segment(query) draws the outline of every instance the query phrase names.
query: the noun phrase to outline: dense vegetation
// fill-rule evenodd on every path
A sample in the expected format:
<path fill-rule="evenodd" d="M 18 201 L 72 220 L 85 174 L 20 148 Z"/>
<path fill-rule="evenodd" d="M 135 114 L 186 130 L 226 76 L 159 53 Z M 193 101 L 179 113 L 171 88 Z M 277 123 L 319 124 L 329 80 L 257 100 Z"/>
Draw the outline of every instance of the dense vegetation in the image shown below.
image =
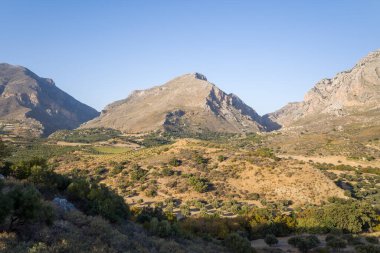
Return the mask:
<path fill-rule="evenodd" d="M 112 138 L 117 137 L 121 135 L 121 132 L 113 129 L 103 128 L 92 128 L 88 129 L 68 130 L 64 130 L 58 131 L 52 134 L 49 138 L 54 140 L 61 141 L 83 143 L 90 143 L 102 141 L 106 141 Z"/>
<path fill-rule="evenodd" d="M 355 234 L 380 230 L 378 206 L 374 205 L 374 200 L 360 194 L 366 184 L 375 187 L 378 182 L 376 177 L 354 174 L 363 179 L 356 189 L 352 185 L 351 196 L 355 198 L 345 199 L 332 198 L 322 206 L 305 206 L 294 210 L 290 208 L 291 200 L 284 200 L 280 203 L 266 203 L 259 194 L 251 194 L 249 199 L 260 200 L 264 207 L 235 202 L 232 195 L 229 201 L 210 200 L 206 201 L 202 200 L 183 203 L 175 198 L 161 203 L 157 203 L 152 207 L 128 206 L 122 197 L 99 182 L 104 175 L 121 176 L 125 184 L 138 185 L 147 197 L 154 197 L 157 193 L 157 182 L 148 176 L 155 172 L 157 176 L 170 178 L 174 176 L 178 177 L 197 193 L 206 193 L 213 190 L 213 183 L 208 176 L 212 173 L 216 160 L 219 164 L 234 158 L 227 155 L 217 155 L 215 160 L 211 160 L 200 151 L 186 152 L 182 151 L 164 164 L 161 170 L 157 170 L 153 166 L 147 167 L 127 160 L 109 163 L 114 167 L 110 170 L 102 167 L 93 168 L 97 176 L 89 175 L 78 170 L 72 170 L 63 174 L 55 173 L 53 164 L 56 158 L 49 160 L 28 156 L 23 159 L 18 155 L 9 156 L 18 153 L 15 149 L 8 148 L 0 141 L 0 154 L 1 158 L 8 157 L 7 162 L 0 158 L 0 172 L 6 178 L 0 181 L 0 229 L 8 235 L 17 234 L 17 239 L 8 239 L 26 242 L 25 236 L 32 227 L 40 229 L 51 229 L 59 218 L 74 223 L 78 221 L 72 214 L 58 212 L 52 201 L 56 197 L 66 199 L 82 213 L 80 217 L 90 223 L 95 222 L 96 216 L 102 217 L 102 228 L 111 230 L 124 236 L 125 226 L 138 223 L 145 228 L 145 236 L 174 240 L 173 243 L 204 238 L 200 242 L 202 251 L 206 247 L 203 240 L 210 241 L 217 252 L 229 251 L 234 252 L 255 252 L 248 241 L 262 237 L 268 245 L 276 245 L 279 237 L 300 233 L 321 234 L 333 233 L 339 236 L 326 245 L 333 250 L 343 249 L 348 242 L 343 236 L 347 234 Z M 273 150 L 265 147 L 260 147 L 246 153 L 247 157 L 257 162 L 269 161 L 271 163 L 281 161 L 275 155 Z M 289 243 L 303 252 L 307 252 L 321 243 L 312 236 L 292 238 Z M 32 245 L 24 244 L 27 249 L 51 249 L 47 243 L 36 238 Z M 378 247 L 359 243 L 356 247 L 358 252 L 378 252 Z M 179 172 L 184 163 L 189 163 L 201 173 L 187 174 Z M 207 212 L 206 205 L 232 213 L 232 217 L 226 217 L 217 211 L 213 213 Z M 340 175 L 334 178 L 338 182 L 349 182 L 351 175 Z M 336 169 L 336 167 L 314 164 L 326 173 Z M 179 209 L 182 215 L 181 219 L 177 220 L 174 209 Z M 200 211 L 195 215 L 190 214 L 194 207 Z M 0 243 L 10 245 L 13 243 L 5 243 L 0 232 Z M 72 151 L 61 149 L 63 155 Z M 104 249 L 98 252 L 114 252 Z M 357 171 L 352 169 L 344 169 L 350 172 Z M 255 142 L 255 136 L 248 136 Z M 178 184 L 170 180 L 168 184 Z M 181 248 L 180 243 L 173 248 Z M 112 249 L 120 247 L 113 245 Z M 325 174 L 333 178 L 332 174 Z M 54 152 L 50 157 L 55 157 Z"/>

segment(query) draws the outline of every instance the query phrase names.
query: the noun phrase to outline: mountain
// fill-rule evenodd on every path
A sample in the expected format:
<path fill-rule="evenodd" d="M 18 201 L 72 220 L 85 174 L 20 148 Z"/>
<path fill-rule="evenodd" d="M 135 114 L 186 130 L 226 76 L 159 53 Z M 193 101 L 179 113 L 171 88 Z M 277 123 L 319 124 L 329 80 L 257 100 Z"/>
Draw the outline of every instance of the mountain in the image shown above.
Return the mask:
<path fill-rule="evenodd" d="M 117 129 L 124 132 L 133 133 L 148 132 L 158 130 L 197 132 L 205 132 L 203 131 L 236 133 L 265 131 L 267 127 L 262 124 L 262 119 L 257 113 L 234 94 L 227 94 L 208 81 L 204 75 L 197 73 L 183 75 L 172 80 L 163 85 L 140 91 L 135 91 L 125 99 L 113 103 L 107 106 L 102 112 L 100 116 L 82 125 L 82 128 L 104 127 Z"/>
<path fill-rule="evenodd" d="M 267 119 L 275 122 L 284 127 L 311 125 L 317 125 L 323 122 L 327 124 L 333 122 L 341 124 L 363 123 L 363 119 L 367 124 L 379 122 L 380 112 L 380 49 L 370 53 L 362 59 L 350 70 L 339 73 L 332 79 L 324 79 L 317 83 L 304 97 L 304 101 L 300 102 L 290 103 L 276 112 L 264 116 L 264 121 Z"/>
<path fill-rule="evenodd" d="M 96 110 L 78 101 L 54 85 L 53 80 L 40 77 L 26 68 L 3 63 L 0 66 L 0 130 L 9 131 L 15 134 L 23 134 L 39 136 L 40 135 L 47 135 L 59 129 L 72 129 L 76 128 L 81 124 L 99 115 Z"/>

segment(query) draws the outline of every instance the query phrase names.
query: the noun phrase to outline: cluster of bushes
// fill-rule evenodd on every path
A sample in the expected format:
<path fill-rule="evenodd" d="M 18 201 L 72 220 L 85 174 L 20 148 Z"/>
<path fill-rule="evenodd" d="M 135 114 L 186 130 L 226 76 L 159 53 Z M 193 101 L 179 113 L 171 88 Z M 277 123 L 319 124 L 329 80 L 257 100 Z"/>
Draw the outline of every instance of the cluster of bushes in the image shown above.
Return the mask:
<path fill-rule="evenodd" d="M 150 133 L 152 134 L 145 135 L 143 138 L 143 140 L 136 142 L 139 144 L 144 146 L 145 147 L 153 147 L 165 145 L 173 143 L 172 142 L 171 138 L 163 134 L 159 133 Z"/>
<path fill-rule="evenodd" d="M 352 171 L 362 173 L 367 173 L 376 175 L 380 175 L 380 170 L 379 168 L 369 167 L 360 167 L 362 166 L 356 167 L 342 164 L 336 165 L 329 163 L 314 163 L 313 166 L 318 169 L 324 171 L 331 170 L 348 171 Z"/>
<path fill-rule="evenodd" d="M 280 160 L 274 153 L 272 149 L 265 147 L 260 147 L 262 148 L 258 148 L 251 153 L 251 155 L 257 156 L 260 157 L 269 158 L 273 159 L 277 161 Z"/>
<path fill-rule="evenodd" d="M 365 201 L 349 200 L 338 200 L 333 203 L 327 204 L 321 207 L 312 207 L 304 210 L 298 213 L 297 218 L 298 227 L 303 230 L 323 233 L 337 230 L 349 233 L 359 233 L 359 232 L 372 230 L 378 223 L 377 217 L 377 213 L 374 207 Z"/>
<path fill-rule="evenodd" d="M 112 222 L 119 222 L 128 218 L 130 213 L 129 208 L 122 197 L 116 194 L 110 190 L 104 185 L 91 182 L 82 178 L 76 178 L 72 179 L 66 190 L 66 193 L 70 200 L 75 202 L 86 214 L 91 215 L 99 215 Z"/>
<path fill-rule="evenodd" d="M 11 144 L 6 147 L 12 154 L 12 156 L 7 156 L 7 160 L 11 162 L 16 163 L 23 160 L 29 160 L 35 157 L 43 157 L 49 159 L 55 157 L 63 157 L 67 154 L 80 150 L 85 148 L 81 147 L 50 145 L 42 143 L 39 139 L 25 144 Z"/>
<path fill-rule="evenodd" d="M 58 141 L 74 142 L 83 143 L 90 143 L 109 140 L 109 139 L 117 137 L 121 135 L 120 131 L 108 128 L 91 128 L 87 129 L 67 130 L 65 130 L 57 131 L 48 138 Z"/>

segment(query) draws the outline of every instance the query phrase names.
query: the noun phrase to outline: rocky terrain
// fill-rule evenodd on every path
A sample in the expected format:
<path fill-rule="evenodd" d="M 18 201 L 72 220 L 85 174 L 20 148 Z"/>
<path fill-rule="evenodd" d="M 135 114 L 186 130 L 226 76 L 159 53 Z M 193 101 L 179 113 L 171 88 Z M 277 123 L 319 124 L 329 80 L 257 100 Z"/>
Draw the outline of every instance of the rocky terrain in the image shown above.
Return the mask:
<path fill-rule="evenodd" d="M 198 73 L 184 75 L 176 78 L 163 85 L 154 87 L 148 90 L 136 91 L 125 99 L 113 103 L 109 105 L 104 109 L 99 117 L 84 124 L 82 128 L 104 127 L 117 129 L 129 133 L 148 132 L 158 130 L 167 130 L 181 132 L 196 132 L 203 131 L 237 133 L 265 131 L 267 128 L 262 119 L 253 109 L 248 106 L 234 94 L 227 94 L 211 83 L 207 81 L 206 77 Z"/>
<path fill-rule="evenodd" d="M 321 122 L 333 122 L 333 126 L 365 122 L 366 124 L 378 122 L 380 111 L 379 103 L 380 99 L 380 50 L 372 52 L 362 59 L 350 70 L 339 73 L 333 79 L 324 79 L 317 83 L 304 97 L 304 101 L 300 102 L 290 103 L 284 107 L 273 113 L 264 116 L 264 118 L 273 120 L 284 127 L 308 125 L 315 124 L 320 125 Z M 329 125 L 324 123 L 324 127 Z"/>
<path fill-rule="evenodd" d="M 78 101 L 54 85 L 53 80 L 40 77 L 24 67 L 7 64 L 0 64 L 0 130 L 18 135 L 26 135 L 31 136 L 47 135 L 59 129 L 73 129 L 77 127 L 81 124 L 97 116 L 98 112 L 94 109 Z"/>

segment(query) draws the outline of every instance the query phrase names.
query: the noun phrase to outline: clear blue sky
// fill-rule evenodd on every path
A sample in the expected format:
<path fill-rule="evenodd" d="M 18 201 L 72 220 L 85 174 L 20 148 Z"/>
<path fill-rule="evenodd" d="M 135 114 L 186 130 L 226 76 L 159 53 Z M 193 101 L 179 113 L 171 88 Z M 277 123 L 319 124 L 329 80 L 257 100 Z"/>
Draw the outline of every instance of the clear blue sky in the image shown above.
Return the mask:
<path fill-rule="evenodd" d="M 276 0 L 248 1 L 206 0 L 150 0 L 86 0 L 23 0 L 0 0 L 0 61 L 27 67 L 42 77 L 52 77 L 58 86 L 81 101 L 100 110 L 108 103 L 126 97 L 132 90 L 143 89 L 166 82 L 176 76 L 195 71 L 205 74 L 209 80 L 227 92 L 235 93 L 261 114 L 276 110 L 288 102 L 301 100 L 305 92 L 321 79 L 352 67 L 358 60 L 369 52 L 380 48 L 380 1 L 376 0 Z"/>

